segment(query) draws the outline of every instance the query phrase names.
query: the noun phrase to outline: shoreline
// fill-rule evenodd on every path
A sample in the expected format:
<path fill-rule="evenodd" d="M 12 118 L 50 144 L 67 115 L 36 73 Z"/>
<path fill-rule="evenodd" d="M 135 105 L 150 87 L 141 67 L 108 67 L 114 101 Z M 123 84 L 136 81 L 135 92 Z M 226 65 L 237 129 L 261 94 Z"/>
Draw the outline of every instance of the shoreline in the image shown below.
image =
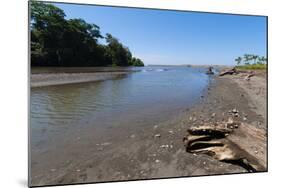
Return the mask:
<path fill-rule="evenodd" d="M 244 79 L 245 75 L 241 74 L 239 75 L 229 75 L 222 77 L 216 76 L 198 103 L 167 121 L 158 124 L 140 128 L 123 126 L 118 128 L 113 128 L 104 134 L 102 139 L 94 139 L 96 135 L 90 130 L 79 130 L 79 133 L 71 135 L 74 138 L 79 137 L 80 141 L 87 151 L 85 156 L 72 156 L 75 160 L 69 163 L 61 162 L 65 159 L 57 157 L 55 163 L 50 160 L 46 162 L 45 167 L 48 166 L 50 170 L 46 169 L 42 170 L 34 168 L 32 173 L 39 175 L 36 177 L 32 177 L 32 185 L 44 185 L 114 181 L 146 179 L 177 177 L 186 177 L 204 175 L 243 173 L 248 173 L 245 169 L 240 166 L 216 160 L 209 156 L 203 154 L 187 153 L 182 140 L 186 134 L 186 130 L 191 127 L 201 125 L 206 122 L 213 123 L 227 120 L 230 115 L 228 114 L 229 110 L 236 109 L 244 115 L 236 119 L 242 122 L 246 123 L 260 130 L 267 131 L 266 110 L 266 75 L 259 75 L 252 77 L 249 81 Z M 254 151 L 258 151 L 257 155 L 266 163 L 266 143 L 262 143 L 260 148 L 252 144 Z M 63 153 L 74 152 L 76 147 L 81 147 L 81 143 L 77 144 L 74 142 L 68 146 Z M 51 159 L 49 155 L 46 159 Z"/>
<path fill-rule="evenodd" d="M 30 85 L 32 88 L 35 87 L 50 86 L 55 85 L 72 84 L 76 83 L 93 82 L 121 78 L 133 72 L 125 71 L 127 72 L 102 72 L 82 73 L 43 73 L 31 74 L 30 79 Z"/>

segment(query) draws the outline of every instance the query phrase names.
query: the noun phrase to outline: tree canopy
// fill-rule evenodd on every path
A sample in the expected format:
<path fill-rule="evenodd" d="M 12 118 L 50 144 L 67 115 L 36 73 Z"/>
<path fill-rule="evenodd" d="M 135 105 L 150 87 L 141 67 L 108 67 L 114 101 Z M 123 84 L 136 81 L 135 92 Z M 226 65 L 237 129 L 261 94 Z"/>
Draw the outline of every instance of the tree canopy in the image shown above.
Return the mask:
<path fill-rule="evenodd" d="M 128 47 L 124 46 L 118 39 L 107 33 L 105 37 L 101 34 L 99 26 L 88 23 L 82 19 L 65 19 L 65 14 L 63 10 L 51 4 L 40 2 L 31 1 L 31 46 L 31 66 L 63 66 L 67 67 L 90 66 L 144 66 L 143 62 L 139 59 L 133 56 Z M 103 45 L 99 43 L 99 39 L 105 39 L 107 43 Z"/>

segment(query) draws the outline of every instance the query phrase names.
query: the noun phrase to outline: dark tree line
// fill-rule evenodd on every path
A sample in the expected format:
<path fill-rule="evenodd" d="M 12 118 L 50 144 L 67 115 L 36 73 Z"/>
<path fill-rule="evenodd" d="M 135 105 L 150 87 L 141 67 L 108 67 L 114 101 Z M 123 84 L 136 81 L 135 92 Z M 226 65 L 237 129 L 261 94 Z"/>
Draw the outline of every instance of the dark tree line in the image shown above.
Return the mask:
<path fill-rule="evenodd" d="M 66 20 L 64 11 L 51 4 L 44 4 L 46 3 L 32 1 L 30 5 L 31 9 L 31 66 L 63 66 L 67 67 L 86 66 L 143 66 L 144 64 L 140 59 L 133 57 L 129 49 L 122 44 L 119 40 L 110 34 L 106 34 L 106 37 L 101 35 L 100 29 L 97 25 L 88 23 L 82 19 L 72 19 Z M 98 42 L 99 39 L 105 39 L 107 44 L 103 45 Z"/>

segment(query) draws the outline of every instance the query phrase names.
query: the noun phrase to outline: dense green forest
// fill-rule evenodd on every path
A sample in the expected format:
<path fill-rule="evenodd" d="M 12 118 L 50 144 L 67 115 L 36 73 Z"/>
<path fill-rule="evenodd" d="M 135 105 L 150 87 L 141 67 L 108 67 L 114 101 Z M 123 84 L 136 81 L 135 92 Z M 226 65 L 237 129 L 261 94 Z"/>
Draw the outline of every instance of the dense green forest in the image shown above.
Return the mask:
<path fill-rule="evenodd" d="M 30 24 L 31 30 L 31 66 L 62 66 L 66 67 L 105 66 L 144 66 L 143 62 L 139 59 L 133 56 L 128 47 L 125 47 L 118 39 L 107 33 L 105 36 L 102 36 L 100 29 L 97 25 L 88 23 L 82 19 L 65 19 L 65 14 L 63 10 L 51 4 L 39 2 L 31 1 L 30 5 L 31 11 L 31 20 Z M 105 40 L 107 44 L 98 43 L 101 39 Z"/>

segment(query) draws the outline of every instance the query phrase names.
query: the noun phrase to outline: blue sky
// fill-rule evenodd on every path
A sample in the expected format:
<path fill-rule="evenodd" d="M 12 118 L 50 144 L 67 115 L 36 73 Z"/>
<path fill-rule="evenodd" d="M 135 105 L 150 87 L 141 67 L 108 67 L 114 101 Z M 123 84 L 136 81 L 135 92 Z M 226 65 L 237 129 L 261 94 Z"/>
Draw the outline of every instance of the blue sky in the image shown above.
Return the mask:
<path fill-rule="evenodd" d="M 75 18 L 81 18 L 90 23 L 94 23 L 100 27 L 102 34 L 109 33 L 119 39 L 124 45 L 128 46 L 134 56 L 141 58 L 145 64 L 167 64 L 171 65 L 186 64 L 211 64 L 230 65 L 235 63 L 234 60 L 237 56 L 241 56 L 246 53 L 254 54 L 266 56 L 266 17 L 250 16 L 242 16 L 221 14 L 199 13 L 191 12 L 169 11 L 145 9 L 125 8 L 108 7 L 84 5 L 64 4 L 54 4 L 65 11 L 66 19 Z"/>

